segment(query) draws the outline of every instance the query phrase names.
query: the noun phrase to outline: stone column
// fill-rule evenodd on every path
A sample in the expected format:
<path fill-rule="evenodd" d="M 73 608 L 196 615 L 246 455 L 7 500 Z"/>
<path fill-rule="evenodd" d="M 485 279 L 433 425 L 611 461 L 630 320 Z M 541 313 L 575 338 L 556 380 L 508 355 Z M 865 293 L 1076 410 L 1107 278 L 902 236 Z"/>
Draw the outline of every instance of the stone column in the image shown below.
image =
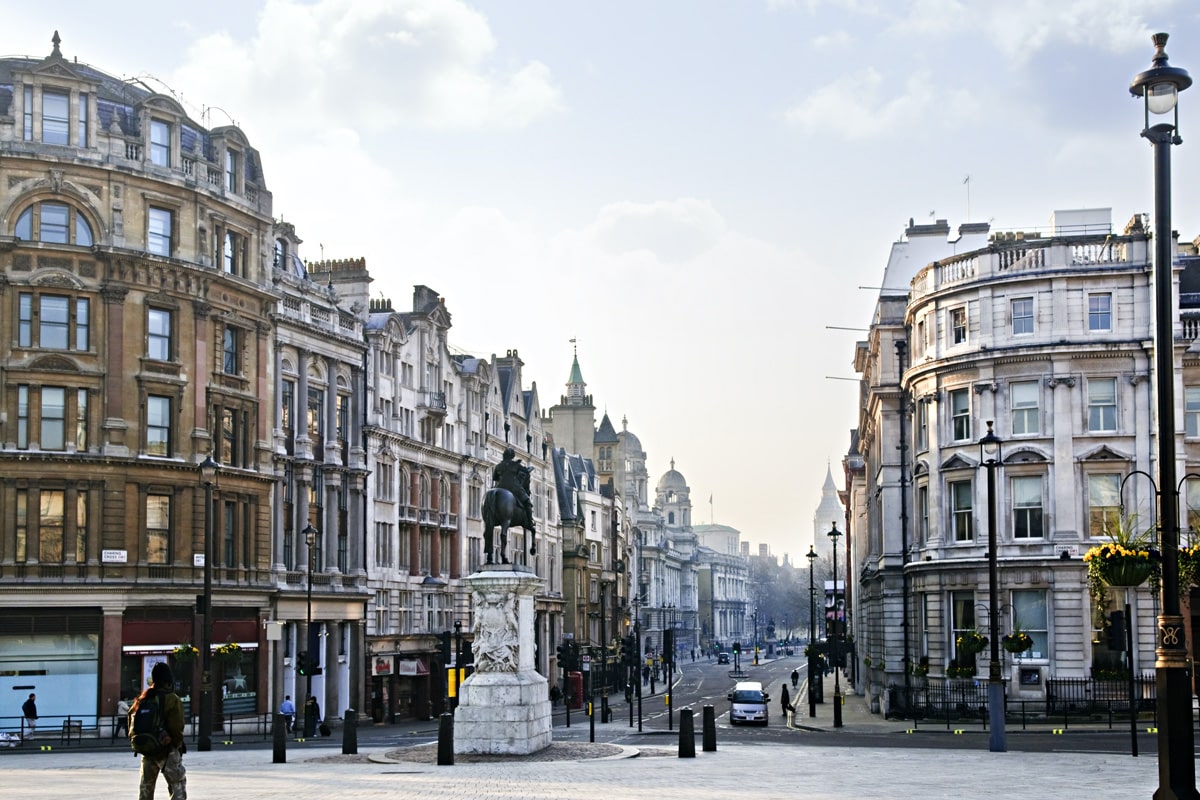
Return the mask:
<path fill-rule="evenodd" d="M 545 583 L 532 573 L 495 565 L 484 572 L 476 573 L 464 579 L 471 590 L 475 614 L 473 650 L 476 670 L 460 688 L 460 704 L 455 713 L 454 753 L 527 754 L 542 750 L 552 743 L 552 722 L 547 680 L 534 669 L 534 596 Z"/>

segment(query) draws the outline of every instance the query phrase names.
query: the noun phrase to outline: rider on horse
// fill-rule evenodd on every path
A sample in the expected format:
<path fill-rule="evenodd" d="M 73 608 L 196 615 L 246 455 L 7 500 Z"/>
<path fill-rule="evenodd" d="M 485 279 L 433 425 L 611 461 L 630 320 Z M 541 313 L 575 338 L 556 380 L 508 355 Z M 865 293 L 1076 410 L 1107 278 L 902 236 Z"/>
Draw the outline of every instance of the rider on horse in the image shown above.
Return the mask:
<path fill-rule="evenodd" d="M 524 466 L 520 460 L 515 458 L 515 450 L 510 446 L 504 450 L 501 462 L 493 468 L 493 484 L 512 493 L 519 504 L 525 515 L 529 525 L 529 531 L 533 532 L 533 520 L 532 505 L 529 493 L 529 478 L 532 468 Z"/>

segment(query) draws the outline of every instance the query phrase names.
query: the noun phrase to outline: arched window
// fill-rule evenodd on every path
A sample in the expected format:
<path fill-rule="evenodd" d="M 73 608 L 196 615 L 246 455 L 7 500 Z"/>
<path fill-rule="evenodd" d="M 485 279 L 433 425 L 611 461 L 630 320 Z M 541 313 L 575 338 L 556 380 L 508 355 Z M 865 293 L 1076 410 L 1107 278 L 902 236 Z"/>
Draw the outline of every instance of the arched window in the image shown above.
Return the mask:
<path fill-rule="evenodd" d="M 14 232 L 17 237 L 24 240 L 60 244 L 69 244 L 90 247 L 94 242 L 92 230 L 84 215 L 70 205 L 56 202 L 41 202 L 28 207 L 18 216 Z"/>

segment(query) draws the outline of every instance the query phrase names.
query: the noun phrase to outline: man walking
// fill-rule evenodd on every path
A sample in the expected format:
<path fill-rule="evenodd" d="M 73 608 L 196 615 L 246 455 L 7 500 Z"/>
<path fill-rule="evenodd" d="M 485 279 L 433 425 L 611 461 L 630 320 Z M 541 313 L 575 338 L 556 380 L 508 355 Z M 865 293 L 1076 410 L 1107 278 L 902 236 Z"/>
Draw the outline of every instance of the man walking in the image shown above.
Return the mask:
<path fill-rule="evenodd" d="M 160 772 L 166 778 L 170 800 L 186 800 L 186 771 L 182 762 L 182 754 L 186 751 L 182 702 L 174 690 L 173 674 L 165 661 L 154 664 L 151 675 L 151 685 L 139 695 L 133 706 L 134 714 L 146 698 L 156 695 L 161 710 L 165 734 L 162 749 L 156 754 L 143 754 L 141 763 L 139 789 L 139 800 L 153 800 L 157 779 Z"/>
<path fill-rule="evenodd" d="M 294 728 L 294 724 L 296 713 L 295 703 L 291 700 L 290 695 L 286 695 L 280 707 L 280 714 L 285 718 L 288 732 L 291 733 Z"/>

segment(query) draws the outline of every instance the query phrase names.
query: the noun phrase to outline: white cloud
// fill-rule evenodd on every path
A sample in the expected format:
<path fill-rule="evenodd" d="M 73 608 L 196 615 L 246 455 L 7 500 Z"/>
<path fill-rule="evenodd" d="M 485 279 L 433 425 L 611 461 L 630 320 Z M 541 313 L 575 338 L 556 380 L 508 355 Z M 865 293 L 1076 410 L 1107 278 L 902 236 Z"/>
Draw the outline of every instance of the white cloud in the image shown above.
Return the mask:
<path fill-rule="evenodd" d="M 177 72 L 179 83 L 204 97 L 219 97 L 222 104 L 242 106 L 233 115 L 249 116 L 251 112 L 294 115 L 297 124 L 320 126 L 322 119 L 375 131 L 408 124 L 433 128 L 520 127 L 561 108 L 561 95 L 546 65 L 536 61 L 505 68 L 492 63 L 498 46 L 485 17 L 459 0 L 319 0 L 313 4 L 291 0 L 268 0 L 253 34 L 240 38 L 224 31 L 195 42 L 188 54 L 188 63 Z"/>
<path fill-rule="evenodd" d="M 902 91 L 893 93 L 893 86 L 874 68 L 867 68 L 837 80 L 815 92 L 799 104 L 786 111 L 784 117 L 787 122 L 807 133 L 831 133 L 839 138 L 869 139 L 911 126 L 915 129 L 928 129 L 936 124 L 970 118 L 979 111 L 979 103 L 975 96 L 964 90 L 950 90 L 934 82 L 927 72 L 918 72 L 907 78 Z"/>

